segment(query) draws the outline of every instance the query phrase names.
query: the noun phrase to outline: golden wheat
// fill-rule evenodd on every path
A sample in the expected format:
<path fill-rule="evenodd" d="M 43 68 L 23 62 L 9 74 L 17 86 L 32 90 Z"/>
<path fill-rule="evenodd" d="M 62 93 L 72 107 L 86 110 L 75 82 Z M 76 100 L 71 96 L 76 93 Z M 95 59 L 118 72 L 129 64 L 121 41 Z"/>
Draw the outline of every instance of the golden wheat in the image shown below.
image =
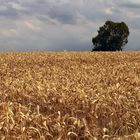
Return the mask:
<path fill-rule="evenodd" d="M 41 52 L 34 52 L 29 53 L 0 53 L 0 139 L 5 140 L 140 140 L 140 52 L 102 52 L 98 53 L 84 52 L 61 52 L 57 53 L 49 52 L 45 53 Z"/>

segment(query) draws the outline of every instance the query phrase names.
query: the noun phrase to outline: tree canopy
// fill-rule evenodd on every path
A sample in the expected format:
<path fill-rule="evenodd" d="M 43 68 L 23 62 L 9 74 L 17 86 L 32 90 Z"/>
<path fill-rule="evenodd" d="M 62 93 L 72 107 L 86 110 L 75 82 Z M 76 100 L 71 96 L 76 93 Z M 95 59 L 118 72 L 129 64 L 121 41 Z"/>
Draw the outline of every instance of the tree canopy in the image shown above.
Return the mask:
<path fill-rule="evenodd" d="M 118 23 L 117 21 L 116 23 L 112 21 L 106 21 L 104 25 L 103 26 L 99 28 L 98 35 L 92 39 L 92 44 L 93 42 L 94 48 L 93 47 L 92 51 L 122 51 L 124 45 L 126 45 L 128 43 L 129 29 L 127 25 L 123 22 Z"/>

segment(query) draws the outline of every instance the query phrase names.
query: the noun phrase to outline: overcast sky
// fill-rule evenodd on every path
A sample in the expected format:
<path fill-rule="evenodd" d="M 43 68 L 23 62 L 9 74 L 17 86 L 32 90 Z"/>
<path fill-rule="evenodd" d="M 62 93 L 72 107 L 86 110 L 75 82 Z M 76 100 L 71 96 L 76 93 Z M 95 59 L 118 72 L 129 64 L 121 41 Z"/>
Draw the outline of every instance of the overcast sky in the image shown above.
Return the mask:
<path fill-rule="evenodd" d="M 104 24 L 106 20 L 112 20 L 118 22 L 124 21 L 128 25 L 130 30 L 129 43 L 125 46 L 125 50 L 140 50 L 140 0 L 0 0 L 0 51 L 32 51 L 36 50 L 47 51 L 61 51 L 65 50 L 70 51 L 88 51 L 92 50 L 92 39 L 97 33 L 98 28 Z"/>

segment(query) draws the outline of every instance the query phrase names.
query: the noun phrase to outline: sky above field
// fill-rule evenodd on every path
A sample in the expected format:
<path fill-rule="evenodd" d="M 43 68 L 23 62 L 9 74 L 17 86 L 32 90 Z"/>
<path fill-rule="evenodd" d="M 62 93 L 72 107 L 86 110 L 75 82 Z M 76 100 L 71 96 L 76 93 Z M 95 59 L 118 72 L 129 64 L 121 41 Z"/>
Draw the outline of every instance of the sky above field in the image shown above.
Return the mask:
<path fill-rule="evenodd" d="M 61 51 L 65 50 L 70 51 L 89 51 L 93 49 L 92 42 L 92 37 L 96 36 L 98 28 L 104 24 L 106 20 L 112 20 L 118 22 L 124 21 L 128 25 L 130 30 L 129 43 L 125 46 L 125 50 L 140 50 L 140 42 L 139 44 L 140 36 L 140 0 L 0 0 L 0 51 L 35 51 L 39 50 L 44 51 Z"/>

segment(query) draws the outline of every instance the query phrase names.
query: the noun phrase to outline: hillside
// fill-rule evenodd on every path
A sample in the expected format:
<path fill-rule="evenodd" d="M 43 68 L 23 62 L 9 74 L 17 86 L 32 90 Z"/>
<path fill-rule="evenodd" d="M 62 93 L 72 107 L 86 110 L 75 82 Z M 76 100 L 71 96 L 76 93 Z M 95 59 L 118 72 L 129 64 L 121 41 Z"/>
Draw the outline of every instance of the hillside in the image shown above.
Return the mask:
<path fill-rule="evenodd" d="M 140 140 L 140 52 L 102 52 L 98 53 L 84 52 L 64 52 L 54 53 L 56 52 L 40 53 L 14 53 L 0 53 L 0 139 L 13 140 L 91 140 L 136 140 L 134 139 Z"/>

